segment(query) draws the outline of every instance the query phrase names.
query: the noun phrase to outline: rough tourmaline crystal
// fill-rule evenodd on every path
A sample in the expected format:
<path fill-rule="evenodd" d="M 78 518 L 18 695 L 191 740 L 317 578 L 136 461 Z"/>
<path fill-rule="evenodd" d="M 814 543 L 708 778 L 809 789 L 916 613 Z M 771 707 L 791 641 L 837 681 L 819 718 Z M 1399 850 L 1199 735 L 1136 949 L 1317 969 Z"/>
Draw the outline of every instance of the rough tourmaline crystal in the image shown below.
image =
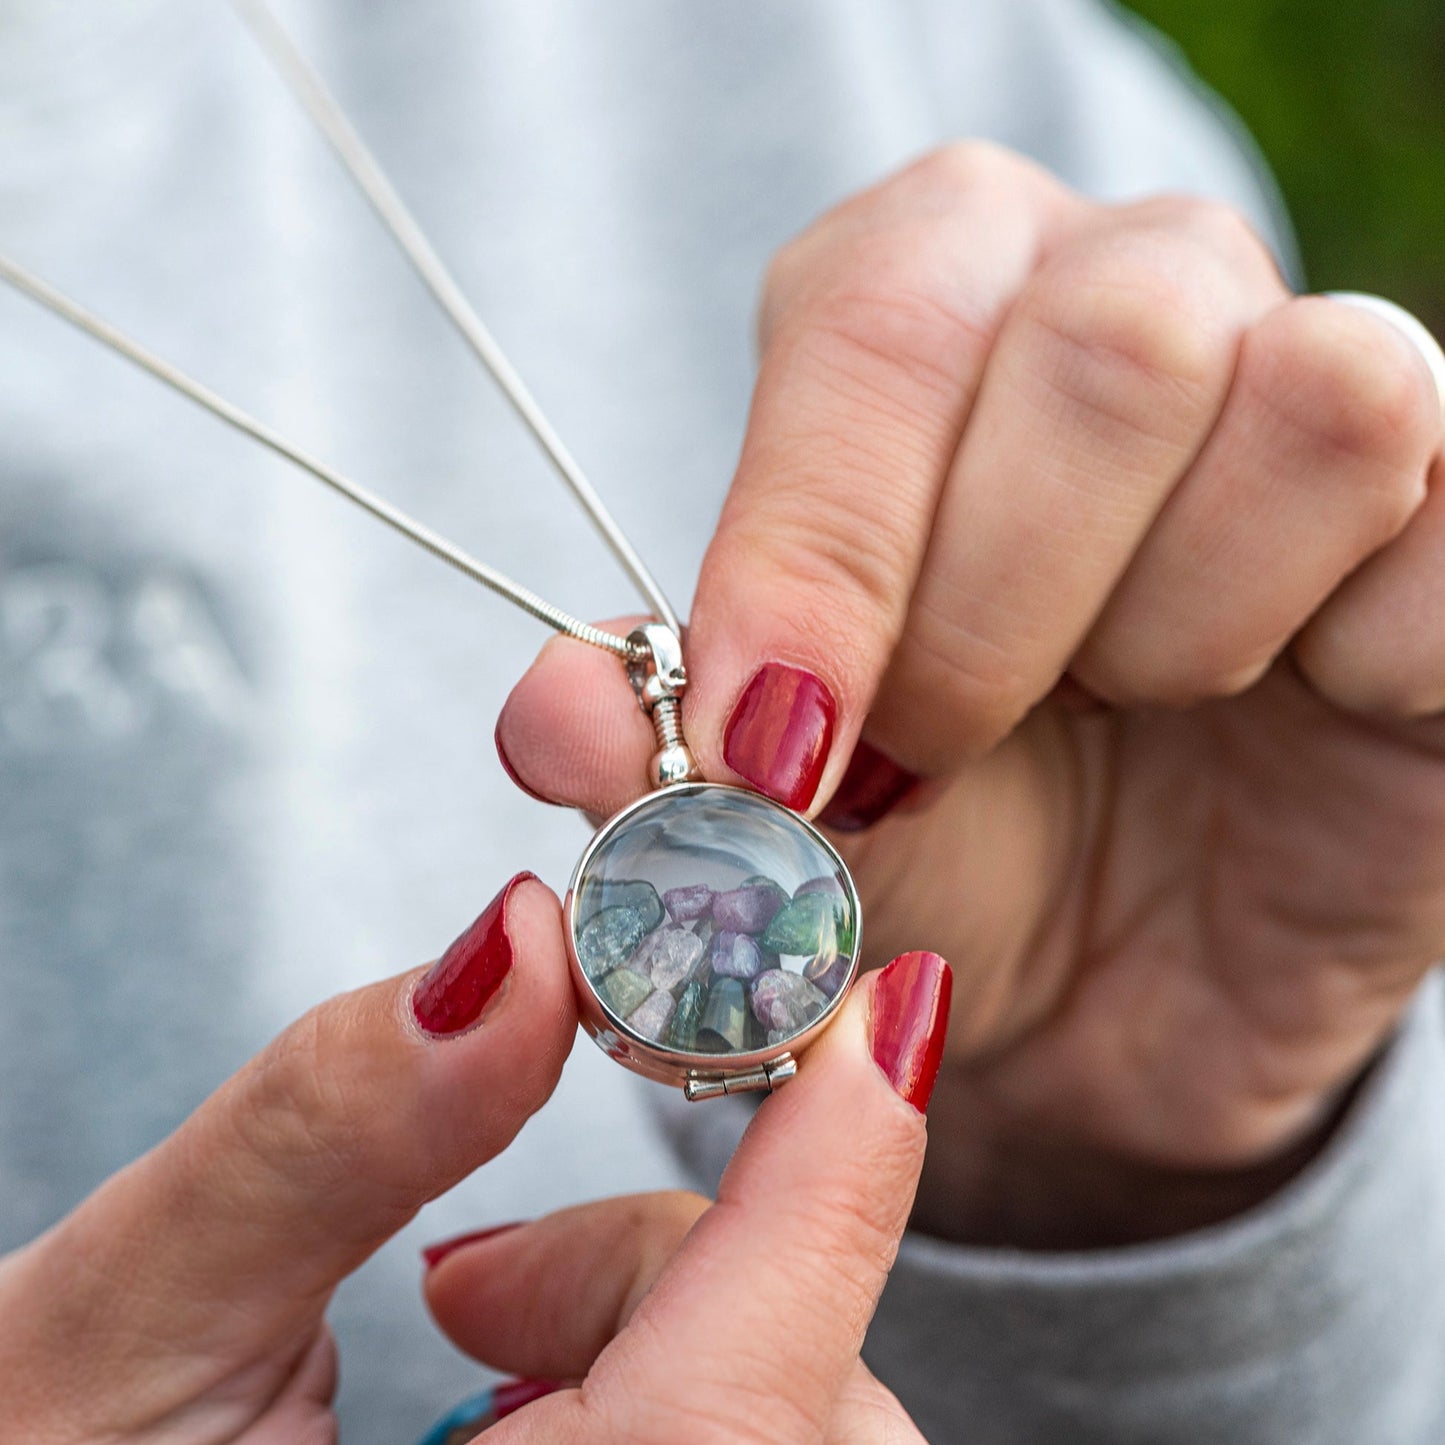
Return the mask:
<path fill-rule="evenodd" d="M 685 927 L 665 925 L 647 936 L 630 961 L 630 968 L 650 975 L 654 988 L 669 991 L 690 976 L 704 954 L 704 941 Z"/>
<path fill-rule="evenodd" d="M 836 996 L 842 989 L 847 981 L 853 962 L 851 953 L 840 953 L 829 963 L 824 956 L 815 962 L 828 964 L 815 972 L 805 969 L 805 974 L 815 986 L 829 998 Z"/>
<path fill-rule="evenodd" d="M 698 1049 L 711 1053 L 743 1050 L 745 1044 L 746 1030 L 746 1001 L 743 985 L 738 979 L 725 978 L 714 981 L 704 1005 L 701 1022 L 697 1035 Z"/>
<path fill-rule="evenodd" d="M 744 979 L 751 979 L 763 970 L 763 958 L 755 940 L 747 934 L 720 931 L 713 935 L 709 948 L 709 965 L 715 975 Z"/>
<path fill-rule="evenodd" d="M 801 975 L 778 969 L 763 972 L 753 983 L 751 999 L 753 1013 L 765 1029 L 782 1033 L 795 1032 L 804 1028 L 821 1014 L 829 1001 L 826 995 Z"/>
<path fill-rule="evenodd" d="M 762 933 L 787 901 L 787 895 L 776 883 L 767 880 L 748 884 L 720 894 L 713 901 L 711 916 L 718 929 L 753 935 Z"/>
<path fill-rule="evenodd" d="M 590 918 L 578 934 L 576 943 L 578 960 L 587 976 L 595 979 L 627 961 L 649 931 L 641 915 L 633 908 L 626 906 L 614 906 L 601 909 Z"/>
<path fill-rule="evenodd" d="M 659 990 L 652 993 L 628 1018 L 628 1026 L 642 1037 L 652 1042 L 661 1043 L 666 1034 L 677 1004 L 672 995 L 665 991 Z"/>
<path fill-rule="evenodd" d="M 652 930 L 662 922 L 664 917 L 663 901 L 651 883 L 642 879 L 609 879 L 587 890 L 583 900 L 585 908 L 582 918 L 584 925 L 599 912 L 616 907 L 626 907 L 635 911 L 641 919 L 646 932 Z"/>
<path fill-rule="evenodd" d="M 837 949 L 835 913 L 839 905 L 824 892 L 813 892 L 796 897 L 783 905 L 770 922 L 761 941 L 764 948 L 780 954 L 814 956 L 821 954 L 833 955 Z"/>
<path fill-rule="evenodd" d="M 614 970 L 601 980 L 598 990 L 604 1002 L 616 1017 L 627 1019 L 653 992 L 652 982 L 647 976 L 629 967 L 622 967 Z"/>
<path fill-rule="evenodd" d="M 713 889 L 704 883 L 668 889 L 661 897 L 670 917 L 679 923 L 693 921 L 706 917 L 709 913 L 716 895 Z"/>
<path fill-rule="evenodd" d="M 686 1051 L 693 1051 L 696 1047 L 696 1036 L 700 1023 L 706 992 L 705 984 L 695 980 L 686 985 L 679 994 L 667 1040 L 672 1047 Z"/>

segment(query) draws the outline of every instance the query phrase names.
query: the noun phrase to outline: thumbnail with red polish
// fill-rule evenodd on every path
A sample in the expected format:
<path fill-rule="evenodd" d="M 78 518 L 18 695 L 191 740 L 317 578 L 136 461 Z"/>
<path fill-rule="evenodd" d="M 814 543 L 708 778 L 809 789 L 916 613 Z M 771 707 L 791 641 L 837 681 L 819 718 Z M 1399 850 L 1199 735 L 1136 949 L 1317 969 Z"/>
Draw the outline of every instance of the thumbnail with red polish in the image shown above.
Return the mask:
<path fill-rule="evenodd" d="M 871 1025 L 873 1057 L 898 1094 L 921 1113 L 925 1112 L 940 1068 L 947 1029 L 953 977 L 949 966 L 938 954 L 915 952 L 901 955 L 879 973 L 873 996 Z"/>
<path fill-rule="evenodd" d="M 862 831 L 879 821 L 910 793 L 919 781 L 917 775 L 901 767 L 864 740 L 860 739 L 837 790 L 818 820 L 835 830 L 847 832 Z"/>
<path fill-rule="evenodd" d="M 425 1247 L 420 1251 L 427 1271 L 433 1269 L 449 1256 L 466 1247 L 496 1237 L 520 1227 L 520 1222 L 509 1222 L 497 1226 L 452 1237 Z"/>
<path fill-rule="evenodd" d="M 474 1024 L 502 984 L 513 963 L 513 947 L 506 931 L 506 905 L 515 887 L 535 876 L 524 871 L 512 879 L 470 927 L 452 945 L 417 985 L 411 1002 L 418 1025 L 428 1033 L 442 1036 L 456 1033 Z"/>
<path fill-rule="evenodd" d="M 827 686 L 811 671 L 771 661 L 759 669 L 748 683 L 733 710 L 725 729 L 723 755 L 728 766 L 765 794 L 796 810 L 805 809 L 812 801 L 826 765 L 837 713 L 836 701 Z"/>

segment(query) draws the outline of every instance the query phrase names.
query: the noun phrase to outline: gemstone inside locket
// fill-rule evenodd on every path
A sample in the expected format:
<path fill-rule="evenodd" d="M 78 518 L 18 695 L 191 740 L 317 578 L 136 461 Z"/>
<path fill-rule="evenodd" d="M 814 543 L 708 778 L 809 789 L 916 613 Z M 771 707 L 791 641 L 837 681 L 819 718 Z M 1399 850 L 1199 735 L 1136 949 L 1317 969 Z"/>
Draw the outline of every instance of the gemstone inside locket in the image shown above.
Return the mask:
<path fill-rule="evenodd" d="M 857 897 L 842 862 L 824 840 L 793 813 L 761 796 L 719 784 L 664 788 L 623 813 L 598 835 L 573 888 L 572 927 L 577 960 L 608 1014 L 650 1045 L 682 1053 L 724 1056 L 777 1048 L 812 1026 L 832 1006 L 851 978 L 858 945 Z"/>

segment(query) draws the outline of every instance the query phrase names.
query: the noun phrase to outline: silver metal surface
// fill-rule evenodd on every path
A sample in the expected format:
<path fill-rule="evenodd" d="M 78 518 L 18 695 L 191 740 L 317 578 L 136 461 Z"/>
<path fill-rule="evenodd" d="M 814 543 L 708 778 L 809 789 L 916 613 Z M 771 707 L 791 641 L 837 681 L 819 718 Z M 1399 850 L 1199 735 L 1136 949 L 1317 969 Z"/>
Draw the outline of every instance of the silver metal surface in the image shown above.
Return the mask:
<path fill-rule="evenodd" d="M 748 1092 L 770 1092 L 796 1075 L 797 1063 L 790 1055 L 785 1055 L 760 1069 L 747 1073 L 738 1074 L 706 1075 L 700 1072 L 690 1077 L 684 1086 L 685 1097 L 690 1102 Z"/>
<path fill-rule="evenodd" d="M 523 423 L 527 426 L 657 617 L 678 635 L 682 624 L 667 598 L 541 410 L 521 378 L 472 306 L 334 97 L 262 0 L 232 0 L 233 6 L 321 132 L 445 314 L 495 380 Z"/>
<path fill-rule="evenodd" d="M 665 624 L 653 622 L 635 629 L 626 640 L 636 648 L 635 659 L 628 664 L 628 676 L 642 710 L 647 713 L 653 724 L 658 746 L 648 765 L 648 785 L 654 789 L 702 780 L 701 771 L 684 737 L 681 722 L 681 701 L 688 682 L 678 634 Z"/>
<path fill-rule="evenodd" d="M 683 1089 L 690 1100 L 778 1085 L 796 1072 L 796 1059 L 832 1021 L 857 980 L 863 933 L 863 908 L 849 869 L 826 838 L 807 820 L 762 795 L 725 784 L 689 781 L 659 793 L 644 794 L 608 820 L 595 834 L 574 869 L 564 903 L 566 946 L 583 1028 L 610 1057 L 636 1073 Z M 804 1029 L 773 1046 L 729 1055 L 687 1053 L 643 1038 L 607 1009 L 596 987 L 579 962 L 576 946 L 577 923 L 576 910 L 578 888 L 599 848 L 639 809 L 656 805 L 661 797 L 680 800 L 693 793 L 738 793 L 758 804 L 777 809 L 812 837 L 835 863 L 845 881 L 855 920 L 854 950 L 849 975 L 822 1013 Z M 764 1070 L 767 1083 L 748 1083 Z"/>
<path fill-rule="evenodd" d="M 232 426 L 307 472 L 435 556 L 562 633 L 618 654 L 630 662 L 635 659 L 636 647 L 630 641 L 576 619 L 466 552 L 384 500 L 284 439 L 279 434 L 104 321 L 37 276 L 0 253 L 0 279 L 4 281 Z"/>

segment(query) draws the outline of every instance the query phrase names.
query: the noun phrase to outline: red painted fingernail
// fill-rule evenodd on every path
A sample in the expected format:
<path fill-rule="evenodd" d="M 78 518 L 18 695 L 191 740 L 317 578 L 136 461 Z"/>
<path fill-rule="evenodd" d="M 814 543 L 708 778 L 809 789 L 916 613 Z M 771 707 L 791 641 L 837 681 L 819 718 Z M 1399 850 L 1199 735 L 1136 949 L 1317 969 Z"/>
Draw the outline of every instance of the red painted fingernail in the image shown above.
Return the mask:
<path fill-rule="evenodd" d="M 434 1269 L 441 1261 L 462 1248 L 496 1237 L 520 1227 L 521 1221 L 506 1223 L 483 1230 L 470 1232 L 431 1244 L 420 1251 L 427 1271 Z"/>
<path fill-rule="evenodd" d="M 815 794 L 828 757 L 837 711 L 836 701 L 827 686 L 810 671 L 770 661 L 753 675 L 735 706 L 725 730 L 723 754 L 728 766 L 763 792 L 797 811 L 806 808 Z"/>
<path fill-rule="evenodd" d="M 523 1379 L 497 1386 L 493 1394 L 493 1420 L 499 1421 L 533 1401 L 564 1388 L 563 1382 L 536 1379 Z"/>
<path fill-rule="evenodd" d="M 523 792 L 536 801 L 556 805 L 555 800 L 550 799 L 533 789 L 519 774 L 512 763 L 506 751 L 501 734 L 502 721 L 500 716 L 494 732 L 494 745 L 500 763 L 509 779 Z"/>
<path fill-rule="evenodd" d="M 513 949 L 506 931 L 506 905 L 514 889 L 522 882 L 536 877 L 525 871 L 516 875 L 418 983 L 411 1004 L 418 1025 L 429 1034 L 444 1036 L 459 1032 L 475 1022 L 502 984 L 513 963 Z"/>
<path fill-rule="evenodd" d="M 947 1031 L 953 972 L 939 955 L 917 951 L 899 956 L 879 973 L 872 1001 L 872 1051 L 875 1060 L 899 1095 L 921 1113 L 926 1112 L 940 1066 Z"/>
<path fill-rule="evenodd" d="M 822 812 L 819 821 L 836 830 L 847 832 L 862 831 L 879 821 L 907 796 L 921 782 L 917 775 L 901 767 L 869 743 L 860 738 L 837 791 Z"/>

